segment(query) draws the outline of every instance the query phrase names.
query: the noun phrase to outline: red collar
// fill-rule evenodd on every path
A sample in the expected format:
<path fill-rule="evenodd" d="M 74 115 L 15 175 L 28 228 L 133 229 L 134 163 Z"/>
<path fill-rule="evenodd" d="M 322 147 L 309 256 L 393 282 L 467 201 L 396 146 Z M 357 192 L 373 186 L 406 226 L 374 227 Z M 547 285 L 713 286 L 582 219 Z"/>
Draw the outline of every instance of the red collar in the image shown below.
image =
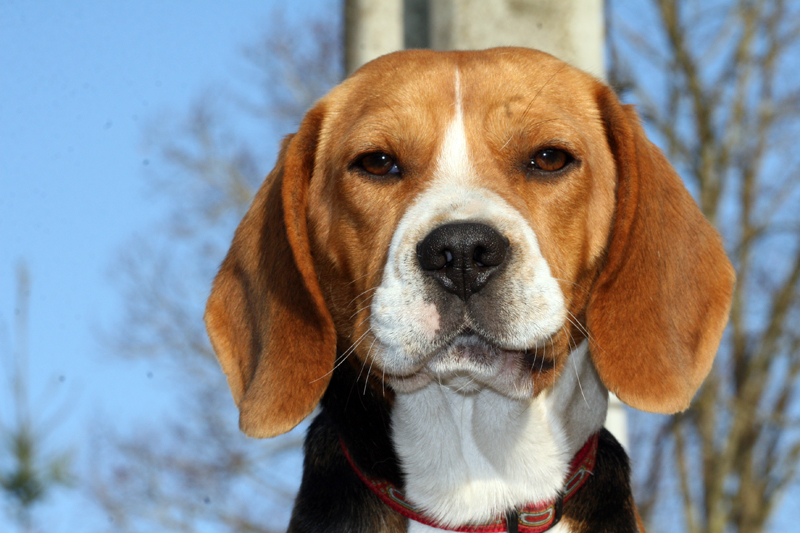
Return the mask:
<path fill-rule="evenodd" d="M 593 434 L 572 459 L 567 481 L 561 495 L 554 501 L 528 504 L 514 515 L 506 516 L 499 515 L 490 521 L 485 523 L 454 526 L 443 526 L 425 515 L 408 501 L 396 486 L 387 480 L 369 477 L 355 465 L 344 442 L 340 440 L 342 449 L 350 465 L 361 480 L 386 504 L 396 511 L 408 518 L 424 524 L 444 530 L 471 533 L 499 533 L 509 531 L 509 527 L 521 533 L 542 533 L 552 528 L 561 520 L 562 504 L 570 499 L 586 481 L 593 472 L 598 444 L 598 434 Z M 512 527 L 515 520 L 517 528 Z"/>

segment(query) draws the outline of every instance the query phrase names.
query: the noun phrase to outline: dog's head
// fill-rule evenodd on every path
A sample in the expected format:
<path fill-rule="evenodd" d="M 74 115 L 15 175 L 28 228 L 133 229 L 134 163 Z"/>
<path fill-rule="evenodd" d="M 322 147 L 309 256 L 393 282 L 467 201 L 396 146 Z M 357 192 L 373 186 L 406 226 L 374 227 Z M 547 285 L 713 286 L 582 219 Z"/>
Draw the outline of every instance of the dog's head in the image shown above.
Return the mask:
<path fill-rule="evenodd" d="M 337 364 L 355 364 L 365 378 L 399 392 L 412 391 L 434 380 L 460 387 L 490 387 L 513 398 L 531 398 L 552 385 L 576 343 L 588 338 L 592 359 L 603 383 L 629 405 L 649 411 L 673 412 L 686 408 L 710 367 L 727 319 L 734 276 L 715 229 L 706 221 L 662 153 L 648 141 L 632 108 L 622 106 L 608 86 L 546 54 L 530 50 L 505 48 L 478 52 L 402 52 L 385 56 L 363 67 L 309 110 L 297 133 L 285 141 L 277 162 L 242 222 L 214 284 L 205 315 L 209 334 L 241 413 L 240 426 L 249 436 L 273 436 L 290 430 L 316 407 Z"/>

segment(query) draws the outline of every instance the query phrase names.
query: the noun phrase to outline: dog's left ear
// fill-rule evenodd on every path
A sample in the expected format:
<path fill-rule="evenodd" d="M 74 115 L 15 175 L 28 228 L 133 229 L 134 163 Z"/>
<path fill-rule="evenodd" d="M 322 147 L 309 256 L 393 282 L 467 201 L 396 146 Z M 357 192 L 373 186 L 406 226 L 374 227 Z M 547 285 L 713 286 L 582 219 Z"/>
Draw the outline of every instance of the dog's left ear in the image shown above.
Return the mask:
<path fill-rule="evenodd" d="M 733 269 L 724 251 L 719 234 L 704 217 L 677 174 L 660 151 L 647 139 L 637 116 L 631 107 L 621 105 L 610 88 L 600 87 L 597 99 L 609 144 L 614 156 L 618 178 L 616 212 L 607 250 L 606 263 L 594 286 L 587 309 L 587 323 L 593 360 L 603 383 L 625 403 L 642 410 L 665 413 L 685 410 L 710 369 L 727 320 L 735 278 Z"/>

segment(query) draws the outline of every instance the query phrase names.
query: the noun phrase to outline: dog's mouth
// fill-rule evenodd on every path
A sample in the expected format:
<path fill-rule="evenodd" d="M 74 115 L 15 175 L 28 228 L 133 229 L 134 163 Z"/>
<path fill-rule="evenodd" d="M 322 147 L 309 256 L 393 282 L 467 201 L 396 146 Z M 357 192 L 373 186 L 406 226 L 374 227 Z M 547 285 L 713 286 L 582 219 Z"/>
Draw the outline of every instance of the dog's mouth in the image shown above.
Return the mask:
<path fill-rule="evenodd" d="M 412 392 L 420 389 L 432 382 L 437 382 L 454 390 L 467 394 L 487 387 L 507 396 L 520 399 L 532 397 L 535 393 L 534 386 L 534 378 L 548 374 L 554 370 L 556 365 L 552 348 L 548 349 L 550 339 L 526 350 L 508 349 L 490 342 L 471 328 L 465 328 L 451 341 L 436 351 L 411 374 L 400 376 L 386 376 L 395 390 L 399 392 Z"/>

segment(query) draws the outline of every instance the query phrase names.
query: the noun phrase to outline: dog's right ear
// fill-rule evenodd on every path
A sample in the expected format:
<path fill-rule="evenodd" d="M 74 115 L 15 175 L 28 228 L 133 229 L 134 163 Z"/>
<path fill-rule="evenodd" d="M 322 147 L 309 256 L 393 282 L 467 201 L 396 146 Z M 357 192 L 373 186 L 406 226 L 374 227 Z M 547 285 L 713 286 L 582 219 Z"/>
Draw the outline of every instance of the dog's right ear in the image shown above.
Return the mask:
<path fill-rule="evenodd" d="M 284 141 L 276 166 L 264 182 L 235 233 L 231 247 L 215 279 L 205 314 L 206 327 L 213 347 L 225 373 L 235 401 L 240 411 L 240 429 L 251 437 L 272 437 L 289 431 L 313 411 L 327 387 L 335 360 L 336 337 L 332 319 L 324 303 L 311 255 L 306 220 L 308 187 L 313 172 L 318 134 L 324 113 L 322 106 L 318 106 L 306 115 L 297 134 Z"/>

